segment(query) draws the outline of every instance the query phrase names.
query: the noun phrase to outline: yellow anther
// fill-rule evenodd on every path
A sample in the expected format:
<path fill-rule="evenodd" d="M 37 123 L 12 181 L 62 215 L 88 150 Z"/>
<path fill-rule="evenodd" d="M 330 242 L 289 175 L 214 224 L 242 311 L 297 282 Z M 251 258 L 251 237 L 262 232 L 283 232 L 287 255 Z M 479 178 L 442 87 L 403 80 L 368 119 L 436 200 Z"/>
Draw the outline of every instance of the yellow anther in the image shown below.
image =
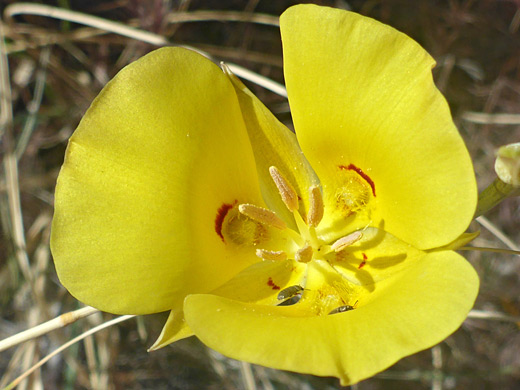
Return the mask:
<path fill-rule="evenodd" d="M 361 239 L 363 235 L 364 234 L 359 231 L 357 231 L 350 234 L 339 239 L 332 244 L 331 249 L 335 251 L 335 252 L 339 252 L 343 250 Z"/>
<path fill-rule="evenodd" d="M 295 255 L 295 260 L 299 262 L 306 263 L 310 262 L 312 260 L 313 254 L 313 250 L 311 246 L 310 245 L 306 245 L 298 250 Z"/>
<path fill-rule="evenodd" d="M 312 186 L 309 191 L 309 199 L 310 203 L 309 210 L 307 218 L 307 224 L 310 226 L 315 227 L 319 224 L 323 217 L 324 213 L 324 205 L 321 191 L 318 186 Z"/>
<path fill-rule="evenodd" d="M 281 173 L 276 167 L 272 166 L 269 169 L 270 174 L 274 182 L 277 187 L 283 202 L 286 206 L 291 212 L 298 209 L 298 196 L 294 188 L 291 184 Z"/>
<path fill-rule="evenodd" d="M 271 260 L 282 261 L 287 259 L 287 254 L 283 251 L 272 251 L 261 249 L 257 249 L 256 251 L 256 255 L 260 258 L 266 260 Z"/>
<path fill-rule="evenodd" d="M 246 216 L 257 222 L 283 230 L 287 227 L 284 221 L 279 218 L 275 213 L 270 210 L 264 208 L 249 204 L 241 204 L 237 207 L 241 213 Z"/>

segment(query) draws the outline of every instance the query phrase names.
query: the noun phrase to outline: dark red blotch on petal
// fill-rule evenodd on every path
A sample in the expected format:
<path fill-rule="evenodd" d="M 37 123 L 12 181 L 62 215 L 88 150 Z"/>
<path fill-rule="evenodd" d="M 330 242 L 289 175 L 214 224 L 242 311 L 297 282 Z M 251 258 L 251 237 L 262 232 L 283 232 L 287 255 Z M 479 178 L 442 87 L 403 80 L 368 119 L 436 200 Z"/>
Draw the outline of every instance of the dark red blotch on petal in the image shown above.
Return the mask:
<path fill-rule="evenodd" d="M 271 277 L 269 277 L 267 284 L 268 286 L 272 287 L 273 290 L 280 290 L 280 286 L 276 285 L 273 281 Z"/>
<path fill-rule="evenodd" d="M 354 171 L 366 181 L 370 186 L 372 190 L 372 193 L 374 197 L 376 196 L 375 185 L 374 181 L 365 173 L 359 168 L 353 164 L 349 164 L 348 166 L 343 165 L 339 165 L 338 167 L 343 170 L 352 170 Z"/>
<path fill-rule="evenodd" d="M 364 267 L 366 263 L 367 259 L 367 255 L 364 253 L 362 253 L 363 259 L 361 263 L 359 264 L 358 269 L 360 269 Z"/>
<path fill-rule="evenodd" d="M 223 203 L 218 210 L 217 213 L 215 220 L 215 229 L 216 233 L 220 236 L 223 242 L 225 242 L 225 240 L 222 234 L 222 227 L 225 217 L 229 211 L 237 202 L 236 200 L 233 204 Z"/>

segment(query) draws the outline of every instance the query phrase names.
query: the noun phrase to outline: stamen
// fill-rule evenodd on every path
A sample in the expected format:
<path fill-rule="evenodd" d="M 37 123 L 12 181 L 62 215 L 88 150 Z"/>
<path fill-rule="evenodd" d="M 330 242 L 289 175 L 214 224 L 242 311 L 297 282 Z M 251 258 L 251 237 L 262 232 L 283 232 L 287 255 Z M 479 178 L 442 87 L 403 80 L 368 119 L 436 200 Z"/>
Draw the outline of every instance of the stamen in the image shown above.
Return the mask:
<path fill-rule="evenodd" d="M 319 224 L 323 217 L 324 213 L 324 205 L 322 195 L 320 190 L 318 186 L 312 186 L 309 191 L 309 199 L 310 203 L 309 210 L 307 218 L 307 222 L 309 226 L 315 227 Z"/>
<path fill-rule="evenodd" d="M 301 248 L 296 252 L 295 256 L 295 260 L 299 262 L 306 263 L 310 262 L 312 260 L 313 254 L 313 250 L 311 246 L 307 244 L 307 245 Z"/>
<path fill-rule="evenodd" d="M 363 235 L 359 230 L 341 238 L 336 241 L 331 245 L 331 249 L 335 251 L 335 252 L 339 252 L 343 250 L 361 239 Z"/>
<path fill-rule="evenodd" d="M 275 213 L 270 210 L 264 208 L 249 204 L 241 204 L 237 207 L 241 213 L 255 221 L 259 222 L 265 225 L 272 226 L 279 229 L 283 230 L 287 228 L 285 222 L 278 217 Z"/>
<path fill-rule="evenodd" d="M 277 187 L 283 202 L 286 206 L 291 212 L 298 209 L 298 196 L 294 188 L 291 184 L 281 173 L 276 167 L 272 166 L 269 169 L 270 174 L 274 182 Z"/>
<path fill-rule="evenodd" d="M 256 255 L 260 258 L 265 260 L 269 260 L 282 261 L 287 259 L 287 254 L 283 251 L 272 251 L 261 249 L 257 249 L 256 251 Z"/>

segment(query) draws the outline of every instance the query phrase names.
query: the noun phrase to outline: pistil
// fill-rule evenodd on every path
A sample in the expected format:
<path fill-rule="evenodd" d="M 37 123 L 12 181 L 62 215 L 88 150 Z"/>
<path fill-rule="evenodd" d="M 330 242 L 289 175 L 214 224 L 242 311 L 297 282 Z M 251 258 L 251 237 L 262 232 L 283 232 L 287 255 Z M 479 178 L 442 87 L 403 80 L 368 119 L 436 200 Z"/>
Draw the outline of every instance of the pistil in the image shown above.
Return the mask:
<path fill-rule="evenodd" d="M 295 260 L 299 262 L 306 263 L 307 263 L 311 261 L 313 257 L 313 250 L 311 246 L 308 244 L 298 250 L 295 255 Z"/>
<path fill-rule="evenodd" d="M 314 227 L 307 225 L 297 210 L 296 209 L 293 213 L 298 230 L 300 235 L 306 243 L 310 243 L 311 246 L 317 249 L 321 245 L 317 237 Z"/>

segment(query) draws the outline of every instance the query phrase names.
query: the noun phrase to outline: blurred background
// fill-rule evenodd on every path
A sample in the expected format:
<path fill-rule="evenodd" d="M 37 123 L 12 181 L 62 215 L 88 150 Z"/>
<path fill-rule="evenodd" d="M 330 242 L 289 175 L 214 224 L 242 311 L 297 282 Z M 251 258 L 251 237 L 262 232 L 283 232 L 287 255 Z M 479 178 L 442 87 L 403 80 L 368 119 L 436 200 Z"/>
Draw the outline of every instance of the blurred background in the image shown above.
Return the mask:
<path fill-rule="evenodd" d="M 62 0 L 26 3 L 0 0 L 4 40 L 0 61 L 1 92 L 2 173 L 0 179 L 0 340 L 82 306 L 59 285 L 48 246 L 54 187 L 68 139 L 96 94 L 121 68 L 159 46 L 138 39 L 66 20 L 38 15 L 36 4 L 44 4 L 137 28 L 161 36 L 174 45 L 188 45 L 205 51 L 218 60 L 235 63 L 283 84 L 281 44 L 277 24 L 278 16 L 297 1 L 240 0 Z M 414 38 L 438 61 L 433 77 L 450 104 L 455 121 L 470 150 L 481 191 L 495 179 L 493 167 L 496 148 L 504 144 L 520 141 L 520 1 L 516 0 L 382 0 L 322 1 L 312 3 L 352 10 L 387 23 Z M 165 313 L 131 319 L 102 331 L 59 354 L 18 387 L 24 389 L 242 389 L 341 389 L 337 379 L 310 376 L 251 366 L 254 382 L 246 382 L 241 364 L 208 349 L 193 337 L 152 353 L 145 352 L 158 335 L 166 317 Z M 469 318 L 456 333 L 434 348 L 404 359 L 382 373 L 351 388 L 365 390 L 388 389 L 520 389 L 520 322 Z M 463 252 L 481 276 L 481 288 L 475 309 L 520 316 L 520 257 L 506 254 Z M 0 389 L 61 344 L 114 316 L 97 313 L 72 325 L 0 353 Z M 475 246 L 513 248 L 520 238 L 520 200 L 508 199 L 487 214 L 480 224 L 475 221 L 472 230 L 483 230 Z M 259 86 L 247 83 L 262 101 L 289 127 L 291 119 L 287 100 Z M 13 157 L 7 161 L 7 150 Z"/>

